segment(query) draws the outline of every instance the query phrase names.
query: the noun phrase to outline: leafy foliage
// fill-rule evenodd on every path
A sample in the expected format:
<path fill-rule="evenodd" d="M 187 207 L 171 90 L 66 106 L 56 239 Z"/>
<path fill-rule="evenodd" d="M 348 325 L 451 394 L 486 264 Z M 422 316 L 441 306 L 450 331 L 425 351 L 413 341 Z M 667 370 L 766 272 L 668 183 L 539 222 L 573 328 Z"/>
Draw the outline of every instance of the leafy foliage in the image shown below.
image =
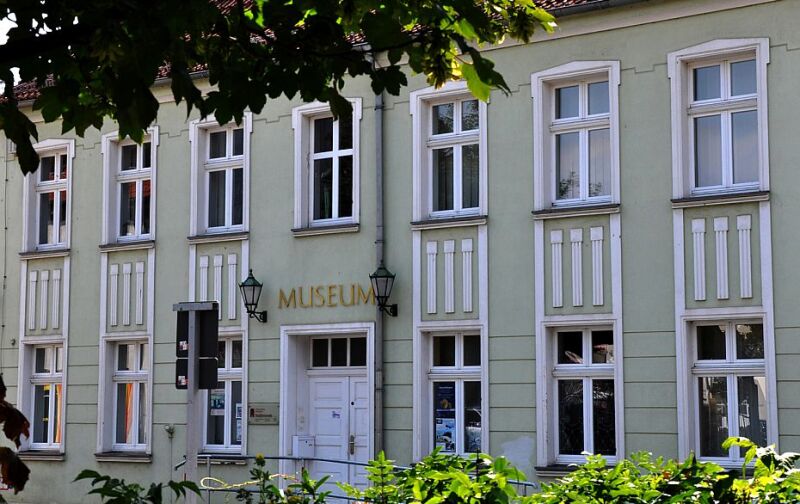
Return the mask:
<path fill-rule="evenodd" d="M 128 483 L 123 479 L 119 479 L 90 470 L 83 470 L 75 479 L 75 481 L 90 479 L 93 488 L 89 491 L 89 495 L 99 495 L 102 502 L 109 504 L 161 504 L 165 502 L 163 495 L 165 484 L 161 483 L 152 483 L 148 489 L 136 483 Z M 199 489 L 195 483 L 190 481 L 169 481 L 166 485 L 172 492 L 176 498 L 185 497 L 188 492 L 193 492 L 199 495 Z"/>
<path fill-rule="evenodd" d="M 81 137 L 88 127 L 100 128 L 106 116 L 118 122 L 120 134 L 141 142 L 144 130 L 155 120 L 159 105 L 152 88 L 166 66 L 173 99 L 199 111 L 202 116 L 214 115 L 219 122 L 241 121 L 245 109 L 260 113 L 268 98 L 300 96 L 304 101 L 328 101 L 336 115 L 350 113 L 350 104 L 341 96 L 347 78 L 367 76 L 374 91 L 395 94 L 408 82 L 400 64 L 407 64 L 414 73 L 425 74 L 430 85 L 440 86 L 449 80 L 464 78 L 473 94 L 486 101 L 492 88 L 508 91 L 508 86 L 491 62 L 478 51 L 482 44 L 500 44 L 506 36 L 528 43 L 537 27 L 550 31 L 555 27 L 553 17 L 529 0 L 487 0 L 478 2 L 458 0 L 415 1 L 407 0 L 228 0 L 124 0 L 49 0 L 45 2 L 9 0 L 3 2 L 3 14 L 14 18 L 18 26 L 10 30 L 8 43 L 0 48 L 0 82 L 13 83 L 11 68 L 18 66 L 21 80 L 38 84 L 41 92 L 32 105 L 49 123 L 60 119 L 64 133 L 74 129 Z M 21 168 L 26 173 L 36 169 L 38 160 L 30 141 L 38 136 L 35 125 L 20 111 L 11 85 L 6 86 L 0 109 L 0 128 L 16 145 Z M 191 74 L 204 68 L 214 90 L 204 95 Z"/>
<path fill-rule="evenodd" d="M 8 439 L 13 441 L 18 449 L 21 443 L 21 436 L 29 437 L 30 424 L 23 414 L 6 400 L 7 388 L 3 380 L 2 374 L 0 374 L 0 421 L 3 425 L 3 432 Z M 18 456 L 17 452 L 7 447 L 0 447 L 0 476 L 5 484 L 14 489 L 15 494 L 23 490 L 29 478 L 30 470 Z"/>
<path fill-rule="evenodd" d="M 324 504 L 331 491 L 321 491 L 322 487 L 330 477 L 327 476 L 319 480 L 311 480 L 306 468 L 302 468 L 300 480 L 290 484 L 284 489 L 275 484 L 273 480 L 277 475 L 273 475 L 265 468 L 266 464 L 264 456 L 256 455 L 255 466 L 250 470 L 250 474 L 256 487 L 255 491 L 243 487 L 237 494 L 237 500 L 249 504 L 254 504 L 254 494 L 258 499 L 257 504 Z"/>

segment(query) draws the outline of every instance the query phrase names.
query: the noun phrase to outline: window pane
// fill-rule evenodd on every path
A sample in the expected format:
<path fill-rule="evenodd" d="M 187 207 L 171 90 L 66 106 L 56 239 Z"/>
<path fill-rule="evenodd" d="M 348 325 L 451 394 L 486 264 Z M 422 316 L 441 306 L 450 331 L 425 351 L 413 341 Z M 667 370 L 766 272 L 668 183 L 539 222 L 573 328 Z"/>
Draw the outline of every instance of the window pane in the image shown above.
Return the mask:
<path fill-rule="evenodd" d="M 333 123 L 334 121 L 332 117 L 327 117 L 314 120 L 314 153 L 325 152 L 330 152 L 333 148 Z"/>
<path fill-rule="evenodd" d="M 474 453 L 480 451 L 482 447 L 481 438 L 481 422 L 482 418 L 481 403 L 481 383 L 478 381 L 465 381 L 463 385 L 464 389 L 464 445 L 463 449 L 465 453 Z"/>
<path fill-rule="evenodd" d="M 558 364 L 583 364 L 583 333 L 579 331 L 570 331 L 568 332 L 561 332 L 557 333 L 557 346 L 558 350 L 557 359 Z"/>
<path fill-rule="evenodd" d="M 454 116 L 454 108 L 453 103 L 447 103 L 433 106 L 432 111 L 432 135 L 451 133 L 454 131 Z"/>
<path fill-rule="evenodd" d="M 351 217 L 353 212 L 353 202 L 352 198 L 353 188 L 353 156 L 343 156 L 339 158 L 339 178 L 338 211 L 338 218 Z"/>
<path fill-rule="evenodd" d="M 462 147 L 462 208 L 477 208 L 479 205 L 479 147 L 477 143 L 470 145 L 466 145 Z"/>
<path fill-rule="evenodd" d="M 757 89 L 756 80 L 756 63 L 755 59 L 732 63 L 730 66 L 731 74 L 731 95 L 735 96 L 751 94 L 755 94 Z"/>
<path fill-rule="evenodd" d="M 610 129 L 589 130 L 589 197 L 604 196 L 610 195 L 611 185 L 611 162 L 610 139 Z"/>
<path fill-rule="evenodd" d="M 695 118 L 694 122 L 695 128 L 695 167 L 696 187 L 718 186 L 722 184 L 721 137 L 721 119 L 719 115 L 714 115 Z"/>
<path fill-rule="evenodd" d="M 233 340 L 231 343 L 232 357 L 231 368 L 243 368 L 243 342 L 240 340 Z"/>
<path fill-rule="evenodd" d="M 241 225 L 243 222 L 243 168 L 232 169 L 233 185 L 232 219 L 232 225 Z"/>
<path fill-rule="evenodd" d="M 230 416 L 230 427 L 231 425 L 230 439 L 232 445 L 240 445 L 242 437 L 243 408 L 242 401 L 242 381 L 231 381 L 232 396 L 231 405 L 230 403 L 228 413 Z"/>
<path fill-rule="evenodd" d="M 331 158 L 314 160 L 314 219 L 328 219 L 332 218 L 333 178 L 333 161 Z"/>
<path fill-rule="evenodd" d="M 39 175 L 39 181 L 50 181 L 55 180 L 55 170 L 56 156 L 49 156 L 40 158 Z"/>
<path fill-rule="evenodd" d="M 479 128 L 479 115 L 478 100 L 468 100 L 461 103 L 461 110 L 462 114 L 461 127 L 462 131 L 475 130 Z"/>
<path fill-rule="evenodd" d="M 59 157 L 59 177 L 62 181 L 67 179 L 67 155 L 62 153 Z"/>
<path fill-rule="evenodd" d="M 350 366 L 365 366 L 366 362 L 367 346 L 365 337 L 350 338 Z"/>
<path fill-rule="evenodd" d="M 434 403 L 434 448 L 440 448 L 444 452 L 455 452 L 457 431 L 456 420 L 456 403 L 455 382 L 435 382 L 433 385 Z"/>
<path fill-rule="evenodd" d="M 579 116 L 579 86 L 575 85 L 575 86 L 560 88 L 556 90 L 556 119 L 575 117 Z"/>
<path fill-rule="evenodd" d="M 722 360 L 726 359 L 726 330 L 725 326 L 714 325 L 710 326 L 697 326 L 697 358 L 700 360 Z"/>
<path fill-rule="evenodd" d="M 55 193 L 50 192 L 46 193 L 40 194 L 39 217 L 39 244 L 50 244 L 54 243 L 53 227 L 54 215 L 54 201 Z"/>
<path fill-rule="evenodd" d="M 141 197 L 142 201 L 141 230 L 142 234 L 150 234 L 150 216 L 151 188 L 151 180 L 142 180 L 142 192 Z"/>
<path fill-rule="evenodd" d="M 225 386 L 224 382 L 218 382 L 217 388 L 208 390 L 207 430 L 206 439 L 207 444 L 223 445 L 225 441 L 224 436 L 225 431 L 224 427 L 225 411 L 226 406 L 225 395 Z"/>
<path fill-rule="evenodd" d="M 34 386 L 33 431 L 33 442 L 38 443 L 45 443 L 49 442 L 49 436 L 48 432 L 49 424 L 49 406 L 51 389 L 52 385 L 48 384 Z"/>
<path fill-rule="evenodd" d="M 147 392 L 145 383 L 138 383 L 139 393 L 138 416 L 138 432 L 137 443 L 144 444 L 147 442 L 146 435 L 146 431 L 148 422 L 147 413 Z"/>
<path fill-rule="evenodd" d="M 119 232 L 120 236 L 130 236 L 135 235 L 136 194 L 136 182 L 129 182 L 120 184 L 120 225 Z"/>
<path fill-rule="evenodd" d="M 226 157 L 227 146 L 226 145 L 226 131 L 217 131 L 219 132 L 214 132 L 209 135 L 209 159 L 222 158 Z"/>
<path fill-rule="evenodd" d="M 227 365 L 226 360 L 227 350 L 226 352 L 227 344 L 225 340 L 218 340 L 217 347 L 217 360 L 218 368 L 225 368 Z"/>
<path fill-rule="evenodd" d="M 120 150 L 120 171 L 137 170 L 137 153 L 138 147 L 135 143 L 131 145 L 123 145 Z"/>
<path fill-rule="evenodd" d="M 53 347 L 40 347 L 35 349 L 35 373 L 39 373 L 48 374 L 52 372 L 52 357 Z"/>
<path fill-rule="evenodd" d="M 145 370 L 149 369 L 150 365 L 149 348 L 147 343 L 141 343 L 138 345 L 139 351 L 139 370 Z"/>
<path fill-rule="evenodd" d="M 699 425 L 700 435 L 699 444 L 701 456 L 727 456 L 727 452 L 722 449 L 722 444 L 729 435 L 727 403 L 727 379 L 723 377 L 700 377 L 699 382 Z"/>
<path fill-rule="evenodd" d="M 704 67 L 694 69 L 694 101 L 714 99 L 720 98 L 720 65 Z"/>
<path fill-rule="evenodd" d="M 593 452 L 597 454 L 608 455 L 616 455 L 614 384 L 613 380 L 592 380 L 593 412 L 593 435 L 594 443 Z"/>
<path fill-rule="evenodd" d="M 453 195 L 453 147 L 448 148 L 438 149 L 433 149 L 433 210 L 437 211 L 454 210 Z"/>
<path fill-rule="evenodd" d="M 592 363 L 614 363 L 614 352 L 613 331 L 607 330 L 600 331 L 592 331 Z"/>
<path fill-rule="evenodd" d="M 474 335 L 467 336 L 463 336 L 463 366 L 481 366 L 481 359 L 480 336 Z"/>
<path fill-rule="evenodd" d="M 433 338 L 433 366 L 455 366 L 455 336 L 437 336 Z"/>
<path fill-rule="evenodd" d="M 558 380 L 558 420 L 559 454 L 578 455 L 584 450 L 583 380 Z"/>
<path fill-rule="evenodd" d="M 121 343 L 117 345 L 117 371 L 132 371 L 136 370 L 137 359 L 136 352 L 137 344 L 125 344 Z"/>
<path fill-rule="evenodd" d="M 239 156 L 243 155 L 243 138 L 244 140 L 243 128 L 238 128 L 233 130 L 233 156 Z"/>
<path fill-rule="evenodd" d="M 331 338 L 331 366 L 347 366 L 347 357 L 348 353 L 347 342 L 347 338 Z"/>
<path fill-rule="evenodd" d="M 589 115 L 601 114 L 605 114 L 609 113 L 609 85 L 607 80 L 602 82 L 591 83 L 588 85 L 589 103 Z"/>
<path fill-rule="evenodd" d="M 55 354 L 55 372 L 63 372 L 63 363 L 62 359 L 63 351 L 63 346 L 58 346 L 54 348 Z"/>
<path fill-rule="evenodd" d="M 226 174 L 225 170 L 209 171 L 208 208 L 208 227 L 218 227 L 225 226 L 225 204 L 226 182 Z"/>
<path fill-rule="evenodd" d="M 763 324 L 736 324 L 736 354 L 737 359 L 764 359 L 764 353 Z"/>
<path fill-rule="evenodd" d="M 312 339 L 312 367 L 328 367 L 328 339 Z"/>
<path fill-rule="evenodd" d="M 576 199 L 580 197 L 579 137 L 579 133 L 574 132 L 556 135 L 556 169 L 557 199 Z"/>
<path fill-rule="evenodd" d="M 732 128 L 733 170 L 734 184 L 758 181 L 758 169 L 759 165 L 758 158 L 758 124 L 757 111 L 753 110 L 731 114 Z"/>
<path fill-rule="evenodd" d="M 116 424 L 116 429 L 115 442 L 121 444 L 134 444 L 135 440 L 134 419 L 133 415 L 134 403 L 133 383 L 117 383 Z"/>
<path fill-rule="evenodd" d="M 738 398 L 738 414 L 739 436 L 746 437 L 760 446 L 767 446 L 767 440 L 766 381 L 764 376 L 741 376 L 737 378 Z"/>
<path fill-rule="evenodd" d="M 150 168 L 152 164 L 152 151 L 150 142 L 144 142 L 142 145 L 142 168 Z"/>
<path fill-rule="evenodd" d="M 352 139 L 353 135 L 352 113 L 346 117 L 343 115 L 338 118 L 339 135 L 339 149 L 349 149 L 353 147 Z"/>
<path fill-rule="evenodd" d="M 58 242 L 63 243 L 66 238 L 67 207 L 67 190 L 58 191 L 59 199 L 59 229 Z"/>

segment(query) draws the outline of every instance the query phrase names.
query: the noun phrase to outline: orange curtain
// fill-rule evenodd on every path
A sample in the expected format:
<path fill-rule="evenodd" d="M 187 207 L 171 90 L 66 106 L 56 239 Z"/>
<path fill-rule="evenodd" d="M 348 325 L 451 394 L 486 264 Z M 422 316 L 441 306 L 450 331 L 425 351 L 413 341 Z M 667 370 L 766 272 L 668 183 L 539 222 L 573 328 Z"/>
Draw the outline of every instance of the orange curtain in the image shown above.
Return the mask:
<path fill-rule="evenodd" d="M 125 435 L 126 443 L 133 443 L 133 437 L 132 426 L 134 413 L 133 409 L 134 405 L 134 384 L 132 383 L 125 384 L 126 389 L 125 422 Z"/>
<path fill-rule="evenodd" d="M 62 443 L 62 425 L 61 421 L 62 415 L 62 384 L 55 384 L 55 391 L 56 395 L 55 400 L 56 404 L 55 407 L 55 415 L 54 438 L 53 443 Z"/>

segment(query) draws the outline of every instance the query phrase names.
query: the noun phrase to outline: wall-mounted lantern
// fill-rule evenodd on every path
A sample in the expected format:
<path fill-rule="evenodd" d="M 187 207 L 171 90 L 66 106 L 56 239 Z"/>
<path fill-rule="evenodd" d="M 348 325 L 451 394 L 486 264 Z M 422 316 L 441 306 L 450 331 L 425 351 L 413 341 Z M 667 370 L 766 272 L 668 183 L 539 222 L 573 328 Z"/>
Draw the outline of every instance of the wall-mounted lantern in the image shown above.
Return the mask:
<path fill-rule="evenodd" d="M 252 269 L 249 270 L 249 275 L 243 282 L 239 284 L 240 291 L 245 305 L 246 311 L 250 318 L 254 318 L 260 322 L 264 323 L 267 322 L 267 311 L 256 311 L 257 309 L 263 285 L 263 284 L 254 278 Z"/>
<path fill-rule="evenodd" d="M 395 274 L 391 273 L 381 262 L 377 270 L 370 275 L 371 284 L 377 301 L 378 309 L 391 316 L 397 316 L 398 312 L 398 304 L 387 304 L 387 302 L 392 290 L 395 278 Z"/>

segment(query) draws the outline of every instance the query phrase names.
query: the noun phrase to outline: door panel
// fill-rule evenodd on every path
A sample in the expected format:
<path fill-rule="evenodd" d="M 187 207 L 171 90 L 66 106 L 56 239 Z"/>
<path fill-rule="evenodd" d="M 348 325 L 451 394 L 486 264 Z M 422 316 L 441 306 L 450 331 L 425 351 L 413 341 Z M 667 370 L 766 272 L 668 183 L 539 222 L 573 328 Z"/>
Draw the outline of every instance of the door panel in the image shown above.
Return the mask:
<path fill-rule="evenodd" d="M 369 457 L 369 439 L 370 435 L 369 428 L 370 423 L 369 398 L 369 389 L 366 377 L 351 376 L 349 380 L 350 410 L 350 434 L 354 439 L 354 448 L 349 456 L 350 461 L 366 463 Z M 366 472 L 363 466 L 350 466 L 350 483 L 362 487 L 367 487 Z"/>
<path fill-rule="evenodd" d="M 348 377 L 322 377 L 309 378 L 309 394 L 311 423 L 310 434 L 315 437 L 315 457 L 339 460 L 347 459 L 347 439 L 349 427 L 348 388 Z M 331 475 L 331 481 L 347 481 L 348 475 L 347 467 L 340 464 L 315 461 L 312 465 L 310 477 L 315 480 L 327 475 Z"/>

